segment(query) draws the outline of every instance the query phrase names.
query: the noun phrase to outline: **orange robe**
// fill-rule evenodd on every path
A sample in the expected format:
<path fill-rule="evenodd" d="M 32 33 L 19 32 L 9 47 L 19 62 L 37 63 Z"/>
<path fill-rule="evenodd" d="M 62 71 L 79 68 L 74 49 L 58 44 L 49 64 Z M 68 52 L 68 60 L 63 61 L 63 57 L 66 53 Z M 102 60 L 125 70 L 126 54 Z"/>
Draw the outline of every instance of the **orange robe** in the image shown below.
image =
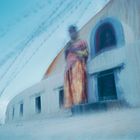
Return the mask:
<path fill-rule="evenodd" d="M 66 55 L 66 63 L 67 63 L 65 72 L 64 81 L 64 106 L 65 108 L 69 108 L 75 105 L 83 103 L 87 101 L 87 86 L 86 69 L 86 60 L 88 55 L 87 44 L 85 41 L 81 40 L 78 40 L 74 42 L 69 42 L 66 47 L 65 53 Z"/>

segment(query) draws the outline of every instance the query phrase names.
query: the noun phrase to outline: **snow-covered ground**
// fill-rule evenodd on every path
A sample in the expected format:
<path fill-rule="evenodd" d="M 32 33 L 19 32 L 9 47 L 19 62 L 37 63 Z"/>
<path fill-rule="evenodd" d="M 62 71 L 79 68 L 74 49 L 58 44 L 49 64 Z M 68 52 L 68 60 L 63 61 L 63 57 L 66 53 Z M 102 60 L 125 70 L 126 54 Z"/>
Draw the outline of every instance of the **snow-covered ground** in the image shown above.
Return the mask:
<path fill-rule="evenodd" d="M 36 121 L 32 121 L 24 123 L 10 124 L 8 126 L 8 124 L 0 126 L 0 140 L 95 140 L 99 139 L 111 140 L 115 139 L 128 140 L 140 140 L 140 108 L 132 108 L 130 109 L 112 110 L 105 112 L 104 111 L 100 112 L 93 112 L 89 114 L 83 115 L 75 116 L 64 118 L 51 119 Z"/>

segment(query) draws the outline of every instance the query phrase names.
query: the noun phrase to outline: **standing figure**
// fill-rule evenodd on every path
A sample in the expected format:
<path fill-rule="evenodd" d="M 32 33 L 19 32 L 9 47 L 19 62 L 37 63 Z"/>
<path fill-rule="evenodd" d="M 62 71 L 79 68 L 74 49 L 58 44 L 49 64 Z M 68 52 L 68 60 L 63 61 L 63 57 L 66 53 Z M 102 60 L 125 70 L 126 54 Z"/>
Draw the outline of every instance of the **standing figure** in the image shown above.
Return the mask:
<path fill-rule="evenodd" d="M 70 108 L 74 105 L 79 105 L 77 104 L 85 103 L 87 100 L 87 87 L 86 68 L 86 61 L 88 57 L 88 52 L 87 45 L 86 41 L 79 39 L 78 34 L 77 27 L 73 25 L 72 24 L 69 28 L 69 34 L 71 39 L 66 45 L 65 50 L 65 54 L 66 66 L 64 80 L 64 107 L 66 108 Z"/>

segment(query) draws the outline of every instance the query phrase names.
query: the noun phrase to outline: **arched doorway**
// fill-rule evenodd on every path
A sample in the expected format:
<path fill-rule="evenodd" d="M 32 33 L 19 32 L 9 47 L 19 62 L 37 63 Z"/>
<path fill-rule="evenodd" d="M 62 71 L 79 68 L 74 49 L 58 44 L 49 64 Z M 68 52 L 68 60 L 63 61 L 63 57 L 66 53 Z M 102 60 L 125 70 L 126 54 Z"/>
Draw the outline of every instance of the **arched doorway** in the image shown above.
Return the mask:
<path fill-rule="evenodd" d="M 96 55 L 101 53 L 105 51 L 103 50 L 108 50 L 112 48 L 117 47 L 123 46 L 125 41 L 124 40 L 124 35 L 123 28 L 121 22 L 116 19 L 111 17 L 107 17 L 107 18 L 101 20 L 96 24 L 91 32 L 90 41 L 90 59 L 93 59 Z"/>
<path fill-rule="evenodd" d="M 110 23 L 105 23 L 101 25 L 97 30 L 95 36 L 95 53 L 97 53 L 101 51 L 111 47 L 115 47 L 117 43 L 115 31 L 113 27 Z"/>

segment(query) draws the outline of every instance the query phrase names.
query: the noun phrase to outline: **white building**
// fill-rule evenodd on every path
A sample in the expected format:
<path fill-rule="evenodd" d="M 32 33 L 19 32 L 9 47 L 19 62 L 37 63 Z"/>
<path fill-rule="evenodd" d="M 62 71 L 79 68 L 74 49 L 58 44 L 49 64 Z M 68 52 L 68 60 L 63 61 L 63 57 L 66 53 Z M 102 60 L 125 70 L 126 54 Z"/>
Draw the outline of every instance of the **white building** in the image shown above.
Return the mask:
<path fill-rule="evenodd" d="M 102 102 L 119 101 L 126 102 L 132 106 L 140 106 L 140 75 L 139 77 L 140 69 L 140 18 L 139 14 L 140 12 L 140 0 L 111 0 L 106 6 L 89 21 L 87 23 L 79 32 L 81 39 L 87 40 L 90 54 L 87 64 L 88 72 L 88 103 L 98 103 Z M 69 113 L 64 110 L 62 106 L 63 104 L 63 92 L 64 72 L 65 66 L 64 53 L 63 49 L 56 57 L 50 66 L 47 70 L 42 80 L 37 84 L 25 90 L 21 93 L 11 100 L 7 108 L 6 115 L 6 122 L 12 122 L 25 120 L 46 118 L 54 116 L 69 115 Z"/>

